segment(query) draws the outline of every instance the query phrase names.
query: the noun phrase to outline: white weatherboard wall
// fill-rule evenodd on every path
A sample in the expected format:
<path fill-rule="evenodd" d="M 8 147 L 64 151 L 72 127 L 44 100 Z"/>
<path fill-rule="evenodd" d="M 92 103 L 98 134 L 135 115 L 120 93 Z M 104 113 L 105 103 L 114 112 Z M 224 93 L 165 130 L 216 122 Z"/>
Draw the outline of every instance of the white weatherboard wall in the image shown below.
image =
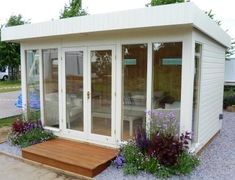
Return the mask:
<path fill-rule="evenodd" d="M 219 120 L 219 114 L 223 114 L 223 104 L 222 106 L 223 98 L 224 72 L 225 58 L 225 48 L 217 43 L 206 36 L 194 30 L 193 37 L 195 41 L 202 44 L 202 49 L 201 70 L 201 74 L 200 93 L 199 110 L 198 141 L 199 145 L 198 150 L 202 147 L 221 129 L 222 125 L 222 120 Z"/>

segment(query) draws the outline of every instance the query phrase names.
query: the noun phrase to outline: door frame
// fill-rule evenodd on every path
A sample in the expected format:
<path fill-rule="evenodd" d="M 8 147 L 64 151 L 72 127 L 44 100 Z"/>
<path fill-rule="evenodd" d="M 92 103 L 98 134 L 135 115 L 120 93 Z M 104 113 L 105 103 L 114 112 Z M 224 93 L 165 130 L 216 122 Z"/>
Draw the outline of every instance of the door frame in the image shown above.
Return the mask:
<path fill-rule="evenodd" d="M 66 99 L 66 69 L 65 60 L 66 62 L 65 56 L 65 52 L 78 51 L 82 51 L 83 53 L 83 107 L 86 107 L 87 105 L 87 99 L 85 98 L 85 94 L 87 91 L 87 87 L 85 81 L 86 83 L 88 79 L 87 76 L 87 52 L 87 48 L 85 47 L 72 47 L 68 48 L 63 48 L 61 49 L 62 73 L 61 79 L 62 81 L 62 87 L 61 91 L 62 95 L 62 130 L 64 134 L 65 134 L 69 137 L 77 139 L 82 139 L 86 140 L 87 138 L 88 133 L 87 130 L 88 129 L 87 124 L 85 117 L 85 116 L 88 112 L 87 113 L 87 108 L 83 108 L 83 131 L 79 131 L 70 129 L 68 129 L 66 125 L 67 123 L 67 119 Z"/>
<path fill-rule="evenodd" d="M 91 98 L 89 99 L 88 104 L 88 109 L 89 111 L 87 115 L 88 115 L 88 140 L 94 141 L 97 142 L 101 142 L 107 144 L 111 144 L 115 143 L 116 135 L 116 57 L 115 46 L 113 45 L 106 45 L 104 46 L 89 46 L 88 49 L 88 59 L 87 57 L 88 65 L 88 89 L 87 89 L 92 95 L 91 88 L 91 58 L 91 51 L 107 50 L 111 50 L 112 52 L 112 64 L 111 69 L 112 73 L 111 86 L 112 86 L 111 91 L 111 136 L 108 136 L 91 133 L 91 129 L 92 125 L 91 123 L 92 119 L 91 114 Z"/>
<path fill-rule="evenodd" d="M 62 133 L 68 137 L 73 139 L 82 140 L 89 142 L 98 142 L 104 144 L 114 144 L 116 139 L 116 54 L 116 50 L 114 45 L 108 45 L 106 46 L 99 46 L 67 47 L 61 49 L 62 73 L 61 79 L 62 83 L 61 94 L 62 92 Z M 91 51 L 95 51 L 98 50 L 112 50 L 112 76 L 111 109 L 111 136 L 108 136 L 91 133 L 91 98 L 87 99 L 87 91 L 91 92 L 91 61 L 90 57 L 91 55 Z M 66 79 L 65 52 L 69 51 L 83 51 L 83 132 L 69 129 L 66 126 Z"/>

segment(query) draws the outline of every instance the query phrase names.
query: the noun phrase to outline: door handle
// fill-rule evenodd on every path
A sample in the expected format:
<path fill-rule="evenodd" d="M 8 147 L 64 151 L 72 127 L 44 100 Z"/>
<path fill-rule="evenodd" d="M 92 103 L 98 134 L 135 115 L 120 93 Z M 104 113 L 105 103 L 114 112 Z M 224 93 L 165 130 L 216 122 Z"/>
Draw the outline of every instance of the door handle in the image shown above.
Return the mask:
<path fill-rule="evenodd" d="M 91 92 L 87 91 L 87 99 L 90 99 L 90 93 Z"/>

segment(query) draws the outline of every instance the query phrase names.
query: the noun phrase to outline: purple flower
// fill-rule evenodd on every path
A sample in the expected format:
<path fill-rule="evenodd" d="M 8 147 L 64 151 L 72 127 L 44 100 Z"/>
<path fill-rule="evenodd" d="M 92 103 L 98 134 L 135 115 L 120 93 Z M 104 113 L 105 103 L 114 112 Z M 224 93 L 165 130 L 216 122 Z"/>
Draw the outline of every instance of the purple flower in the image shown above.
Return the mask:
<path fill-rule="evenodd" d="M 125 159 L 123 155 L 119 154 L 119 156 L 118 154 L 115 160 L 114 159 L 114 164 L 115 164 L 117 168 L 123 167 L 124 163 L 125 163 Z"/>
<path fill-rule="evenodd" d="M 167 115 L 167 119 L 171 120 L 175 120 L 176 118 L 176 114 L 173 112 L 169 112 Z"/>

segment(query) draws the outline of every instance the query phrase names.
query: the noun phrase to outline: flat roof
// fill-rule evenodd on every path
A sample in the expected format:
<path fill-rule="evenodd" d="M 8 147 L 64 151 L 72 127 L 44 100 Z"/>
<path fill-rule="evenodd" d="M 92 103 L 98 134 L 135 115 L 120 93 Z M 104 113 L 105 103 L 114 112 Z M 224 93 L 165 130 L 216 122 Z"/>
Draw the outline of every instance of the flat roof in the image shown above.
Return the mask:
<path fill-rule="evenodd" d="M 40 23 L 23 25 L 11 27 L 6 27 L 2 29 L 1 35 L 2 41 L 9 41 L 20 42 L 28 39 L 57 36 L 61 36 L 77 34 L 83 34 L 99 32 L 114 31 L 129 30 L 134 29 L 159 27 L 181 25 L 189 25 L 196 28 L 216 41 L 226 47 L 230 47 L 231 38 L 227 33 L 212 20 L 192 2 L 185 3 L 181 3 L 144 8 L 124 11 L 102 14 L 91 15 L 69 18 Z"/>

